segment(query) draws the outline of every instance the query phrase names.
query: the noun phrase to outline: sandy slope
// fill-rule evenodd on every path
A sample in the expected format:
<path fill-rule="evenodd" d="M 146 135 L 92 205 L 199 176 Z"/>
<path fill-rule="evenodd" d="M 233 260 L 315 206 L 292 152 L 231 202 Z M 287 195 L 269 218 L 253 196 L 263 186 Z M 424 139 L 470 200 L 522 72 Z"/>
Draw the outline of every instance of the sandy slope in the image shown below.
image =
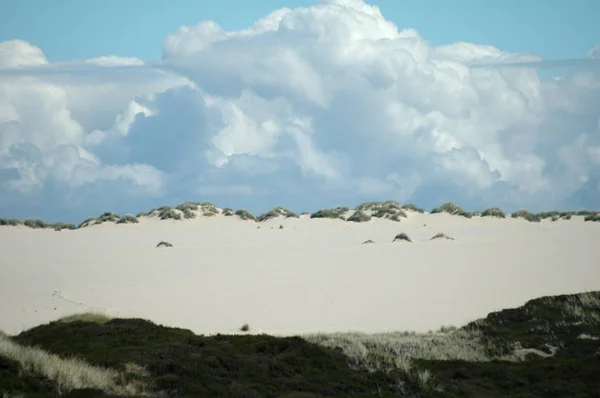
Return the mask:
<path fill-rule="evenodd" d="M 362 224 L 320 219 L 275 219 L 260 224 L 224 216 L 184 221 L 143 219 L 140 224 L 126 225 L 103 224 L 74 231 L 33 230 L 25 227 L 0 227 L 0 329 L 11 334 L 74 312 L 97 310 L 118 316 L 147 318 L 159 323 L 188 328 L 197 333 L 234 333 L 245 321 L 257 330 L 275 334 L 355 330 L 369 332 L 436 329 L 443 324 L 460 325 L 499 309 L 521 305 L 526 300 L 544 295 L 600 290 L 600 264 L 597 259 L 600 223 L 584 222 L 581 217 L 553 222 L 531 223 L 521 219 L 466 218 L 444 214 L 411 214 L 400 223 L 378 219 Z M 390 243 L 398 232 L 407 232 L 416 243 Z M 455 241 L 428 241 L 438 231 L 454 237 Z M 161 239 L 171 242 L 175 248 L 154 248 Z M 375 244 L 361 245 L 367 239 L 375 240 Z"/>

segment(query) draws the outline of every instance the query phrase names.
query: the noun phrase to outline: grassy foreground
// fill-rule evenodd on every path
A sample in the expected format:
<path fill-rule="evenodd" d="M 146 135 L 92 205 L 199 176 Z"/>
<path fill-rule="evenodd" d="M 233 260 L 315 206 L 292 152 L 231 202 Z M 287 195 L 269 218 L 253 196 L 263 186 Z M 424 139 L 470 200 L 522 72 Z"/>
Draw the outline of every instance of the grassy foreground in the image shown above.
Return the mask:
<path fill-rule="evenodd" d="M 0 335 L 0 392 L 6 397 L 105 397 L 128 396 L 177 397 L 308 397 L 329 396 L 388 397 L 398 396 L 425 397 L 600 397 L 600 291 L 579 294 L 544 297 L 529 301 L 521 307 L 496 312 L 460 328 L 446 327 L 437 332 L 422 334 L 403 332 L 370 335 L 357 333 L 315 334 L 298 337 L 274 337 L 266 335 L 233 335 L 199 336 L 187 330 L 160 326 L 142 319 L 112 319 L 96 314 L 73 316 L 28 330 L 16 336 Z"/>

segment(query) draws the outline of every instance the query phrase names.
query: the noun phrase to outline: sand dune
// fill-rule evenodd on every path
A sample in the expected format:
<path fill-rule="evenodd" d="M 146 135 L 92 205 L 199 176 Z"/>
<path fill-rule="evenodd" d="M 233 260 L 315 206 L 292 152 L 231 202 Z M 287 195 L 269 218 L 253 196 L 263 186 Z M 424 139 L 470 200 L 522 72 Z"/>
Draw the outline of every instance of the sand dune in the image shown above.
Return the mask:
<path fill-rule="evenodd" d="M 398 222 L 375 218 L 365 223 L 345 222 L 341 220 L 280 217 L 259 223 L 221 215 L 180 221 L 143 217 L 138 224 L 105 223 L 74 230 L 37 230 L 22 226 L 0 227 L 0 330 L 12 334 L 74 312 L 97 311 L 116 316 L 146 318 L 166 325 L 183 327 L 205 334 L 237 332 L 241 325 L 248 323 L 253 331 L 282 335 L 316 332 L 356 331 L 373 332 L 404 330 L 426 331 L 447 324 L 461 325 L 494 311 L 521 305 L 527 300 L 546 295 L 574 293 L 600 289 L 600 270 L 596 256 L 600 223 L 583 222 L 583 217 L 573 216 L 571 220 L 529 222 L 522 219 L 481 217 L 469 219 L 460 216 L 408 212 L 408 217 Z M 400 232 L 408 234 L 414 243 L 391 241 Z M 429 240 L 441 231 L 455 240 Z M 172 243 L 173 248 L 155 247 L 160 240 Z M 361 244 L 372 239 L 374 244 Z"/>

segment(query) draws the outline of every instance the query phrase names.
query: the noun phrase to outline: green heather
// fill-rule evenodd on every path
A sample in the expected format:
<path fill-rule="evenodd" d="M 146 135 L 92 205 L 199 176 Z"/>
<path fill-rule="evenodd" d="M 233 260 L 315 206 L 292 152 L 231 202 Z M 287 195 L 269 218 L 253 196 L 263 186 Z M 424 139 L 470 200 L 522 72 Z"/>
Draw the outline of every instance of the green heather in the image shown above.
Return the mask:
<path fill-rule="evenodd" d="M 393 332 L 370 334 L 354 332 L 309 334 L 293 337 L 279 337 L 247 334 L 250 325 L 244 324 L 237 335 L 200 336 L 184 329 L 160 326 L 144 319 L 112 319 L 102 314 L 78 314 L 10 336 L 0 333 L 0 392 L 3 396 L 50 397 L 316 397 L 326 396 L 385 397 L 521 397 L 536 398 L 559 397 L 596 397 L 600 388 L 600 291 L 577 294 L 543 297 L 529 301 L 521 307 L 501 310 L 461 327 L 441 326 L 438 331 L 429 333 Z"/>

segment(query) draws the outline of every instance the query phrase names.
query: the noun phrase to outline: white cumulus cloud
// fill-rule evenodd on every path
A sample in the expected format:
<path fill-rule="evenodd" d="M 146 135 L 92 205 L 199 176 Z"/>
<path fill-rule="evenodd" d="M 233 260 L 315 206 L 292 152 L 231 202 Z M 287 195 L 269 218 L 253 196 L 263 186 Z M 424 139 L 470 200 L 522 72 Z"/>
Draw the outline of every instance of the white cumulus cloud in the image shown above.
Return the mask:
<path fill-rule="evenodd" d="M 512 53 L 487 45 L 467 43 L 434 46 L 410 27 L 398 27 L 384 17 L 378 8 L 360 0 L 323 0 L 310 7 L 275 10 L 244 30 L 226 31 L 214 21 L 200 21 L 196 26 L 184 26 L 164 39 L 162 61 L 155 63 L 109 55 L 67 64 L 49 64 L 40 48 L 20 40 L 0 43 L 0 193 L 0 210 L 20 216 L 23 206 L 51 193 L 57 207 L 46 210 L 69 215 L 67 209 L 75 203 L 81 214 L 111 205 L 116 211 L 179 200 L 192 200 L 200 194 L 221 204 L 260 209 L 280 204 L 300 209 L 369 200 L 415 201 L 426 208 L 453 199 L 468 207 L 503 206 L 509 208 L 592 207 L 600 198 L 600 106 L 600 73 L 598 69 L 575 70 L 559 79 L 541 79 L 532 65 L 546 62 L 535 53 Z M 93 194 L 111 185 L 113 196 Z M 588 58 L 597 58 L 597 49 L 592 49 Z M 87 205 L 74 198 L 91 198 Z"/>

